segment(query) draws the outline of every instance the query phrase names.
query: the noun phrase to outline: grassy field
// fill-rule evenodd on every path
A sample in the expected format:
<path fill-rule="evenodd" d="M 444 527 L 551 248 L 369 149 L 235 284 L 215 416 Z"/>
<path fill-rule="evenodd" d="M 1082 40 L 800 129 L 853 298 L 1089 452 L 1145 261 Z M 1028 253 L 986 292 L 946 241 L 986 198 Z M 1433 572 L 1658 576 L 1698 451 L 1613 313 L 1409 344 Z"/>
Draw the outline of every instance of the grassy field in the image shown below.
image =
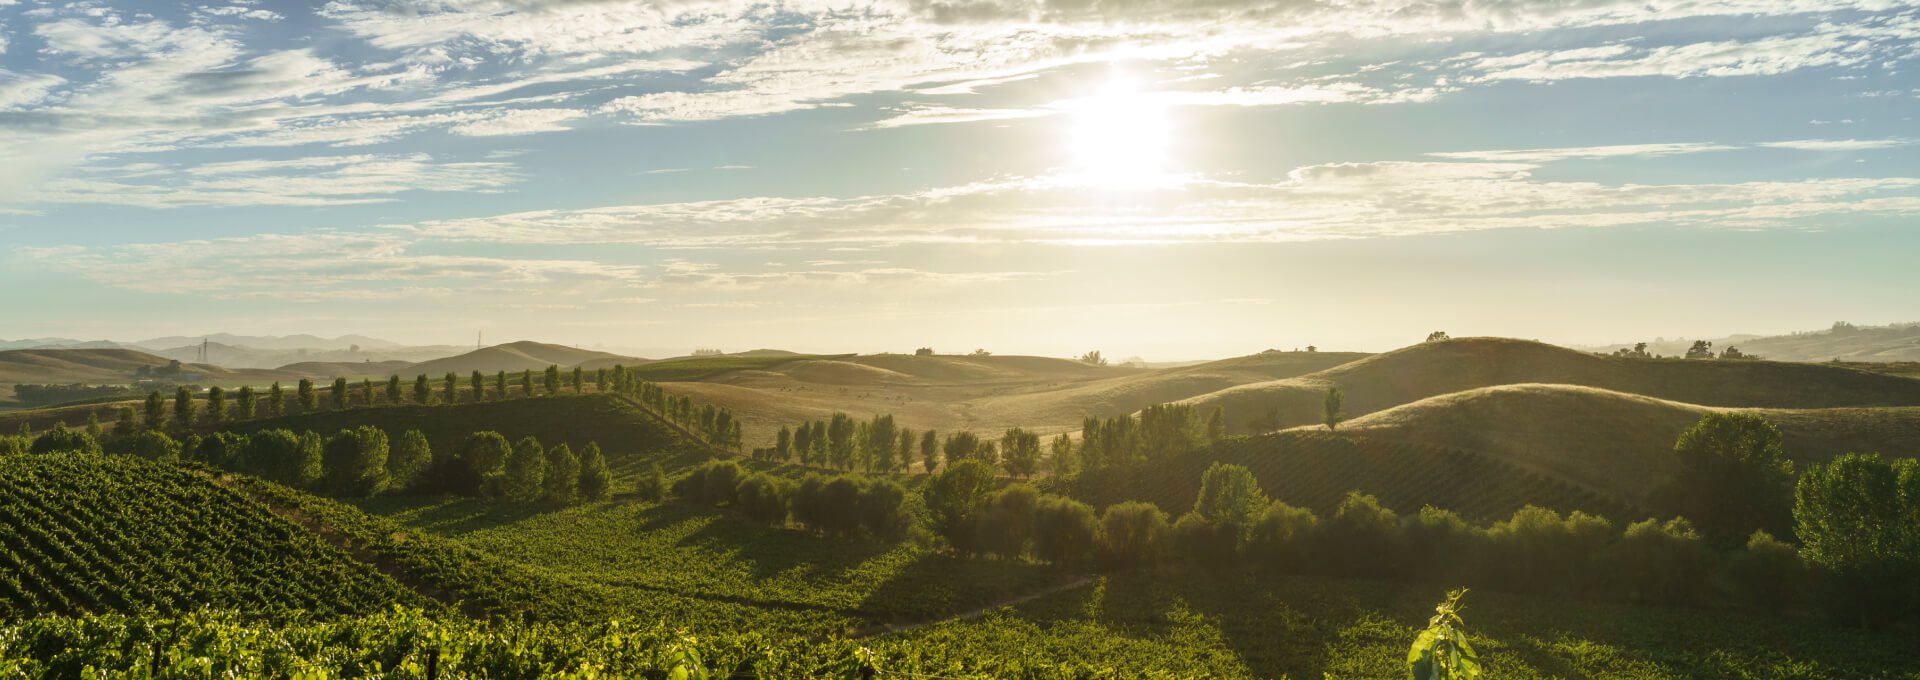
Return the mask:
<path fill-rule="evenodd" d="M 1376 495 L 1384 506 L 1401 513 L 1415 512 L 1425 505 L 1453 510 L 1474 521 L 1503 519 L 1529 503 L 1562 511 L 1580 510 L 1618 520 L 1643 514 L 1637 504 L 1494 458 L 1460 449 L 1307 431 L 1289 431 L 1276 434 L 1233 438 L 1184 456 L 1152 460 L 1137 469 L 1113 474 L 1089 474 L 1054 486 L 1097 506 L 1129 500 L 1151 501 L 1175 516 L 1192 508 L 1203 472 L 1215 462 L 1245 465 L 1255 474 L 1264 490 L 1274 498 L 1327 516 L 1350 490 Z"/>

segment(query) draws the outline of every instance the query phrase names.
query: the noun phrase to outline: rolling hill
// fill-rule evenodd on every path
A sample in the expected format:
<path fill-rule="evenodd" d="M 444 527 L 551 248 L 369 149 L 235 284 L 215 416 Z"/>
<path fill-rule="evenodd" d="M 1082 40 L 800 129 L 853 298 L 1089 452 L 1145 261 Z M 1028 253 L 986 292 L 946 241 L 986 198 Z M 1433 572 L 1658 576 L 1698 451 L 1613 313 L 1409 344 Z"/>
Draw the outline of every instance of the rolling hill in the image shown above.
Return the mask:
<path fill-rule="evenodd" d="M 141 351 L 125 349 L 29 349 L 0 351 L 0 398 L 13 399 L 12 385 L 24 383 L 45 383 L 132 384 L 139 367 L 158 368 L 168 366 L 171 360 Z M 182 363 L 183 372 L 190 374 L 186 381 L 206 385 L 262 385 L 277 380 L 293 380 L 300 376 L 282 371 L 250 369 L 230 369 L 208 364 Z"/>
<path fill-rule="evenodd" d="M 1920 380 L 1825 365 L 1776 362 L 1622 358 L 1592 354 L 1531 341 L 1494 338 L 1469 338 L 1419 344 L 1299 377 L 1237 386 L 1187 400 L 1203 408 L 1224 407 L 1231 427 L 1237 430 L 1249 419 L 1277 408 L 1285 424 L 1316 424 L 1321 418 L 1323 397 L 1329 387 L 1339 387 L 1345 395 L 1345 414 L 1355 417 L 1431 397 L 1490 386 L 1531 383 L 1579 385 L 1705 406 L 1771 408 L 1819 408 L 1920 405 Z"/>
<path fill-rule="evenodd" d="M 482 348 L 464 354 L 412 364 L 401 371 L 400 375 L 414 375 L 423 374 L 436 377 L 451 372 L 464 376 L 476 370 L 489 375 L 502 371 L 514 373 L 526 370 L 541 371 L 552 365 L 567 368 L 600 360 L 633 365 L 645 360 L 604 352 L 529 341 L 520 341 Z"/>
<path fill-rule="evenodd" d="M 1769 336 L 1741 335 L 1708 339 L 1717 351 L 1734 345 L 1744 352 L 1775 360 L 1816 362 L 1821 361 L 1879 362 L 1920 361 L 1920 323 L 1904 323 L 1881 326 L 1858 326 L 1839 322 L 1829 329 Z M 1648 353 L 1671 356 L 1683 356 L 1692 342 L 1691 338 L 1647 342 Z M 1631 347 L 1630 343 L 1596 348 L 1602 352 Z"/>
<path fill-rule="evenodd" d="M 1613 496 L 1641 501 L 1661 482 L 1678 472 L 1672 449 L 1679 434 L 1713 408 L 1582 386 L 1523 384 L 1480 388 L 1428 398 L 1354 419 L 1340 428 L 1350 435 L 1389 441 L 1435 444 L 1483 453 L 1522 467 L 1604 491 Z M 1920 407 L 1879 408 L 1779 409 L 1739 409 L 1763 415 L 1781 429 L 1790 456 L 1802 462 L 1823 461 L 1850 450 L 1907 456 L 1920 455 Z"/>

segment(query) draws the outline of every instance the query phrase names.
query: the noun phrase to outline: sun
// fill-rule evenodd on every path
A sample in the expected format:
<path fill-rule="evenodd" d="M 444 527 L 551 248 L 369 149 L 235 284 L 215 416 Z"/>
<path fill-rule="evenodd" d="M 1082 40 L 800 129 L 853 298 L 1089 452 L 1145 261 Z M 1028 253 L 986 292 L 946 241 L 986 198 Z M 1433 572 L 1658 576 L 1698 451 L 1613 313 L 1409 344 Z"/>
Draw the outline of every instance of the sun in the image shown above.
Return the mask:
<path fill-rule="evenodd" d="M 1158 98 L 1141 90 L 1138 81 L 1124 75 L 1116 75 L 1097 94 L 1069 101 L 1066 108 L 1071 119 L 1070 144 L 1073 177 L 1089 185 L 1116 188 L 1129 188 L 1163 184 L 1168 176 L 1166 169 L 1171 132 L 1165 104 Z"/>

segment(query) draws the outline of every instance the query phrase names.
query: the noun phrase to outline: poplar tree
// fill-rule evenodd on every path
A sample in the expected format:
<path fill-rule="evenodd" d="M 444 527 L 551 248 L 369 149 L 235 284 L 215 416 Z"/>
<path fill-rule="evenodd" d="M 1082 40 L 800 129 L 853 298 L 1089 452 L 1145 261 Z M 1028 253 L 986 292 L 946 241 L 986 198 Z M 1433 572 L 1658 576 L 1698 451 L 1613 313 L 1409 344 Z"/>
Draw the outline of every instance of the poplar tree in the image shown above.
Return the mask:
<path fill-rule="evenodd" d="M 507 377 L 505 371 L 501 370 L 496 373 L 494 384 L 494 399 L 502 401 L 507 400 L 508 388 Z"/>
<path fill-rule="evenodd" d="M 458 402 L 458 375 L 454 372 L 448 371 L 443 378 L 444 402 L 448 404 L 453 404 Z"/>
<path fill-rule="evenodd" d="M 559 393 L 561 379 L 559 370 L 557 365 L 549 365 L 544 372 L 544 384 L 545 394 L 549 396 L 555 395 Z"/>
<path fill-rule="evenodd" d="M 224 389 L 219 386 L 214 386 L 209 389 L 207 397 L 207 420 L 216 426 L 224 423 L 226 419 L 227 409 Z"/>
<path fill-rule="evenodd" d="M 391 405 L 397 405 L 401 403 L 402 397 L 402 390 L 400 377 L 396 375 L 390 375 L 386 389 L 386 396 L 387 402 Z"/>
<path fill-rule="evenodd" d="M 544 483 L 546 500 L 558 503 L 573 503 L 579 494 L 579 485 L 582 467 L 580 460 L 566 443 L 562 443 L 546 451 L 546 462 Z"/>
<path fill-rule="evenodd" d="M 363 406 L 370 406 L 374 405 L 375 395 L 374 385 L 369 378 L 363 378 L 361 389 Z"/>
<path fill-rule="evenodd" d="M 350 398 L 348 383 L 344 377 L 336 377 L 333 383 L 330 396 L 334 410 L 344 410 L 348 406 Z"/>
<path fill-rule="evenodd" d="M 1334 431 L 1345 418 L 1343 410 L 1344 397 L 1341 391 L 1336 387 L 1330 387 L 1325 397 L 1323 408 L 1324 422 L 1329 431 Z"/>
<path fill-rule="evenodd" d="M 414 400 L 417 404 L 426 405 L 431 401 L 432 393 L 430 381 L 425 374 L 418 374 L 414 386 Z"/>
<path fill-rule="evenodd" d="M 523 369 L 521 380 L 521 390 L 523 398 L 533 396 L 533 383 L 532 374 L 530 369 Z"/>
<path fill-rule="evenodd" d="M 196 405 L 190 389 L 186 387 L 179 387 L 176 391 L 174 403 L 174 419 L 175 425 L 180 431 L 185 432 L 191 431 L 195 421 Z"/>
<path fill-rule="evenodd" d="M 585 501 L 602 501 L 611 497 L 611 473 L 599 446 L 594 442 L 588 442 L 582 450 L 580 462 L 579 491 L 580 498 Z"/>
<path fill-rule="evenodd" d="M 472 371 L 469 380 L 472 401 L 477 402 L 481 402 L 485 401 L 484 381 L 484 375 L 477 369 Z"/>
<path fill-rule="evenodd" d="M 136 434 L 139 428 L 133 407 L 124 407 L 119 410 L 118 418 L 114 430 L 114 436 L 124 438 L 131 437 Z"/>
<path fill-rule="evenodd" d="M 255 394 L 252 386 L 241 386 L 236 403 L 236 420 L 245 420 L 253 418 L 255 411 Z"/>
<path fill-rule="evenodd" d="M 298 399 L 303 413 L 315 410 L 317 406 L 317 397 L 312 380 L 303 377 L 299 382 L 297 388 Z"/>
<path fill-rule="evenodd" d="M 584 390 L 584 375 L 582 367 L 576 365 L 573 369 L 572 374 L 572 384 L 575 394 L 581 394 Z"/>
<path fill-rule="evenodd" d="M 285 391 L 277 380 L 270 386 L 269 391 L 268 406 L 270 415 L 277 417 L 285 413 Z"/>

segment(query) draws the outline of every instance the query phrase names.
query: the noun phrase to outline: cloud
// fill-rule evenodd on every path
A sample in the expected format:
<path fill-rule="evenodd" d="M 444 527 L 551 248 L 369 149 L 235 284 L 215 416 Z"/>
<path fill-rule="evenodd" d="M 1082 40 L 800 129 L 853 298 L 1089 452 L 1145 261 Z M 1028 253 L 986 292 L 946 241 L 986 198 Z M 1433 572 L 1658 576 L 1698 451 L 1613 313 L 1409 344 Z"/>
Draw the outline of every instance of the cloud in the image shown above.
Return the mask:
<path fill-rule="evenodd" d="M 1848 140 L 1811 140 L 1796 140 L 1762 143 L 1758 145 L 1763 147 L 1811 151 L 1856 151 L 1892 148 L 1911 145 L 1916 142 L 1910 139 Z"/>
<path fill-rule="evenodd" d="M 304 206 L 356 204 L 394 200 L 391 195 L 414 191 L 449 192 L 494 192 L 519 179 L 512 164 L 499 162 L 440 162 L 424 154 L 403 155 L 362 155 L 220 162 L 182 168 L 147 163 L 95 168 L 82 177 L 48 181 L 22 200 L 31 203 L 90 203 L 129 205 L 153 208 L 259 205 Z"/>
<path fill-rule="evenodd" d="M 457 125 L 450 129 L 451 133 L 468 136 L 511 136 L 563 130 L 569 128 L 562 123 L 586 116 L 588 112 L 570 109 L 549 108 L 545 109 L 523 109 L 507 110 L 485 115 L 478 120 Z"/>
<path fill-rule="evenodd" d="M 1058 111 L 1046 109 L 975 109 L 938 106 L 921 106 L 907 108 L 894 116 L 869 124 L 866 129 L 882 129 L 922 125 L 1014 120 L 1055 115 Z"/>
<path fill-rule="evenodd" d="M 1577 79 L 1657 76 L 1674 78 L 1776 75 L 1805 69 L 1861 67 L 1889 57 L 1910 56 L 1912 40 L 1920 37 L 1920 25 L 1902 21 L 1894 23 L 1822 24 L 1811 32 L 1746 40 L 1726 40 L 1646 47 L 1625 43 L 1567 49 L 1541 50 L 1501 56 L 1468 55 L 1452 60 L 1469 68 L 1469 81 L 1525 80 L 1538 82 Z"/>
<path fill-rule="evenodd" d="M 1656 157 L 1738 149 L 1738 146 L 1702 143 L 1656 143 L 1644 144 L 1551 148 L 1427 153 L 1427 156 L 1458 160 L 1501 161 L 1539 163 L 1575 159 L 1590 159 L 1632 157 Z"/>

